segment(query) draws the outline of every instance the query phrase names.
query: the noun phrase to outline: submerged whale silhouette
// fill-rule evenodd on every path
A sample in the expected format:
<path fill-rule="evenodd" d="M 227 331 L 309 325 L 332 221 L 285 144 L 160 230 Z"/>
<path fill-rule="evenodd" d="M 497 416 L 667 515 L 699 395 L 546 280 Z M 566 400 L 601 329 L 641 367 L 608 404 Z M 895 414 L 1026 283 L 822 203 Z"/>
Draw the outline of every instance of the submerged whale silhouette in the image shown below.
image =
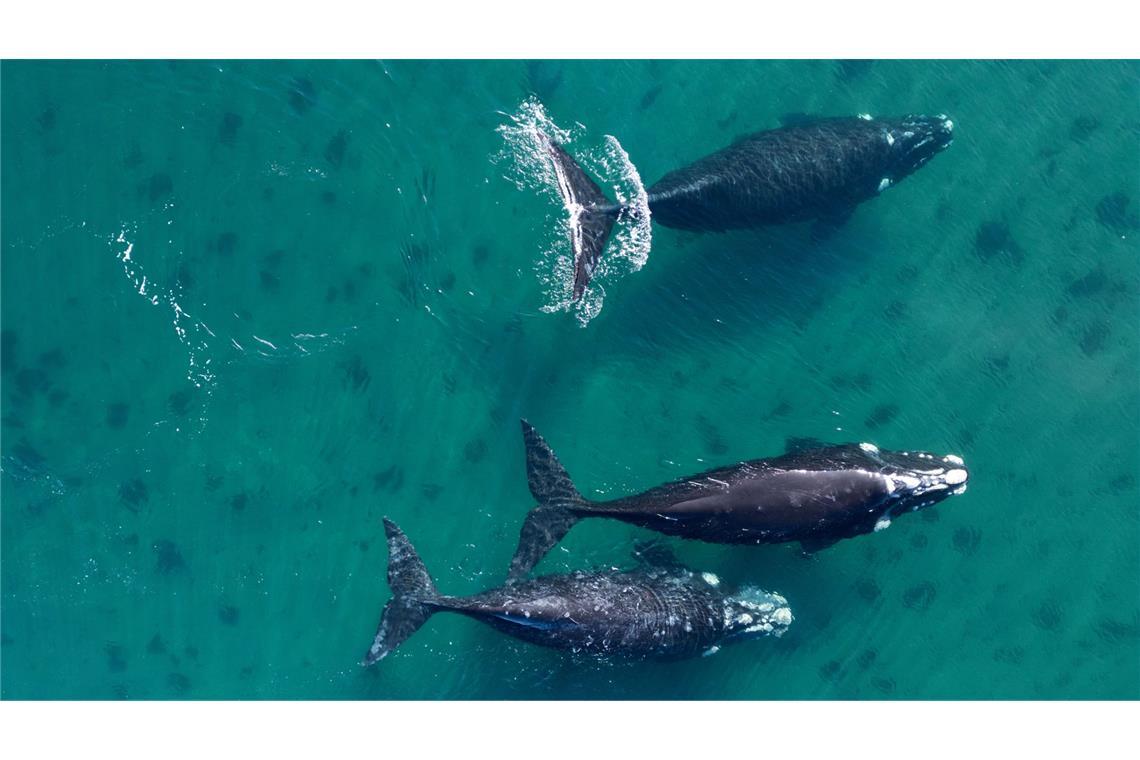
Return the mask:
<path fill-rule="evenodd" d="M 841 224 L 859 203 L 874 197 L 918 169 L 952 143 L 953 122 L 944 115 L 933 116 L 911 115 L 898 118 L 875 119 L 869 116 L 817 119 L 744 136 L 728 147 L 665 175 L 647 190 L 651 219 L 668 227 L 697 231 L 720 231 L 815 219 Z M 540 138 L 553 162 L 559 192 L 571 216 L 569 224 L 575 271 L 573 299 L 581 298 L 592 276 L 616 221 L 639 213 L 633 206 L 613 204 L 568 152 L 543 132 Z"/>
<path fill-rule="evenodd" d="M 612 518 L 669 535 L 717 543 L 758 544 L 798 541 L 806 552 L 821 550 L 844 538 L 883 530 L 899 515 L 935 504 L 966 489 L 968 474 L 962 459 L 954 455 L 938 456 L 923 452 L 891 452 L 866 443 L 829 446 L 810 439 L 798 441 L 785 455 L 747 461 L 693 475 L 629 496 L 606 501 L 589 501 L 581 495 L 547 443 L 526 420 L 522 421 L 529 489 L 539 505 L 526 516 L 508 576 L 514 580 L 527 574 L 565 535 L 578 520 L 590 517 Z"/>
<path fill-rule="evenodd" d="M 463 597 L 440 596 L 418 553 L 395 523 L 384 519 L 388 548 L 388 582 L 393 595 L 383 610 L 376 635 L 361 664 L 368 666 L 385 657 L 415 632 L 436 612 L 449 611 L 471 617 L 511 636 L 539 645 L 595 654 L 641 658 L 675 659 L 714 652 L 723 644 L 764 635 L 780 636 L 794 620 L 783 596 L 748 587 L 730 595 L 721 590 L 719 578 L 709 573 L 698 574 L 679 568 L 644 568 L 632 571 L 579 572 L 541 577 Z"/>

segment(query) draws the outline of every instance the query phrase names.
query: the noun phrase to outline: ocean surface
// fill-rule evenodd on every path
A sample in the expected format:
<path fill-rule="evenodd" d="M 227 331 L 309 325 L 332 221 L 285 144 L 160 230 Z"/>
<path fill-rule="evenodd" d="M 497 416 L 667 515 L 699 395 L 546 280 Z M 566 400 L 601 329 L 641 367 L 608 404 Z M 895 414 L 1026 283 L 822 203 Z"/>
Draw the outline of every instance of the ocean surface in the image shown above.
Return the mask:
<path fill-rule="evenodd" d="M 338 699 L 617 698 L 781 699 L 1140 698 L 1140 66 L 1133 62 L 538 61 L 456 62 L 6 62 L 0 68 L 2 339 L 0 696 L 6 699 Z M 787 636 L 728 646 L 714 656 L 679 662 L 604 662 L 524 644 L 459 615 L 438 615 L 378 666 L 359 667 L 388 596 L 382 516 L 401 524 L 445 594 L 469 594 L 501 583 L 529 508 L 519 418 L 540 429 L 587 496 L 621 496 L 717 465 L 781 453 L 789 436 L 960 454 L 972 472 L 968 493 L 806 558 L 795 545 L 735 547 L 666 540 L 688 566 L 785 594 L 796 616 Z M 806 224 L 704 236 L 656 226 L 613 243 L 588 305 L 567 307 L 564 213 L 526 142 L 535 120 L 558 126 L 606 190 L 632 196 L 668 171 L 795 114 L 863 114 L 947 113 L 955 122 L 955 144 L 822 240 Z M 613 521 L 585 521 L 538 568 L 542 572 L 630 565 L 633 543 L 656 535 Z"/>

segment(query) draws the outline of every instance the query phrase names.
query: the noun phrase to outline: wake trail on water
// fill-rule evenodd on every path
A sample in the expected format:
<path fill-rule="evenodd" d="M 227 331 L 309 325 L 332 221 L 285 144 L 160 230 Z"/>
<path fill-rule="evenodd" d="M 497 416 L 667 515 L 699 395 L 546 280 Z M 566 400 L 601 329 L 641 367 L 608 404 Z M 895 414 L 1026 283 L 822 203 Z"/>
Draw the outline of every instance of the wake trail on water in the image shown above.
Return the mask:
<path fill-rule="evenodd" d="M 541 102 L 532 97 L 524 100 L 497 130 L 505 143 L 503 149 L 491 159 L 506 170 L 505 177 L 519 189 L 538 193 L 552 201 L 534 270 L 544 290 L 543 312 L 572 312 L 583 327 L 600 313 L 608 286 L 641 269 L 648 260 L 651 247 L 651 223 L 647 192 L 636 168 L 616 137 L 604 135 L 600 141 L 587 139 L 587 129 L 580 123 L 569 129 L 562 128 L 550 118 Z M 579 268 L 581 219 L 588 210 L 568 196 L 563 185 L 567 180 L 551 154 L 551 143 L 574 153 L 573 157 L 587 173 L 599 179 L 620 209 L 615 216 L 613 233 L 589 275 L 589 284 L 578 298 L 575 294 L 576 272 Z"/>
<path fill-rule="evenodd" d="M 146 267 L 138 260 L 139 252 L 135 241 L 145 223 L 123 223 L 115 234 L 101 236 L 110 247 L 132 289 L 155 308 L 166 311 L 178 341 L 184 346 L 187 357 L 186 380 L 203 393 L 207 402 L 211 399 L 218 382 L 219 366 L 246 362 L 263 363 L 291 363 L 344 344 L 359 330 L 356 325 L 323 330 L 301 329 L 285 331 L 239 329 L 235 305 L 213 307 L 213 312 L 229 311 L 236 318 L 211 327 L 196 313 L 207 310 L 207 303 L 200 298 L 192 306 L 188 306 L 180 278 L 168 283 L 164 277 L 148 275 Z M 202 409 L 191 432 L 203 432 L 209 419 Z M 149 250 L 151 256 L 160 251 Z"/>

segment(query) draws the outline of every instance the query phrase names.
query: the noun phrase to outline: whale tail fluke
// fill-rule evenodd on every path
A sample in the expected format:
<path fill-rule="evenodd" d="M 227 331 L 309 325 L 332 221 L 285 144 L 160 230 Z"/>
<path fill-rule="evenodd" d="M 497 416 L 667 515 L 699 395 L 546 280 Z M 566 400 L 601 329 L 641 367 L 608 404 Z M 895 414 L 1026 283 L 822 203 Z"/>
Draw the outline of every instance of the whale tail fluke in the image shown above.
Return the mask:
<path fill-rule="evenodd" d="M 527 515 L 520 533 L 520 539 L 508 573 L 508 580 L 516 580 L 527 574 L 566 534 L 575 523 L 583 517 L 587 502 L 574 486 L 569 475 L 545 440 L 526 420 L 521 422 L 526 452 L 526 465 L 529 489 L 539 504 Z"/>
<path fill-rule="evenodd" d="M 434 584 L 423 562 L 406 536 L 395 523 L 385 518 L 384 522 L 388 548 L 388 583 L 393 596 L 383 609 L 380 623 L 373 642 L 361 664 L 367 666 L 381 660 L 418 630 L 439 607 L 439 597 Z"/>
<path fill-rule="evenodd" d="M 598 186 L 568 152 L 544 133 L 540 133 L 554 166 L 559 192 L 570 215 L 570 232 L 571 244 L 574 255 L 574 274 L 573 295 L 574 301 L 581 298 L 596 268 L 618 215 L 623 207 L 611 202 Z"/>

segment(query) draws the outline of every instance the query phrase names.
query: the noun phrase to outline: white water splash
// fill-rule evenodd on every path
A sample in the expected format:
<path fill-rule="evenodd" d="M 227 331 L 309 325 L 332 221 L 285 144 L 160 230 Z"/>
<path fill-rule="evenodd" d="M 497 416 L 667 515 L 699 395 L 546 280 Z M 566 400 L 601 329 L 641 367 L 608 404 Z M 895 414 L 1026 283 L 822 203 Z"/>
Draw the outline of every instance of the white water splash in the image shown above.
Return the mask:
<path fill-rule="evenodd" d="M 651 246 L 651 225 L 647 194 L 638 172 L 618 140 L 607 134 L 600 145 L 587 145 L 585 127 L 577 123 L 572 129 L 564 129 L 553 122 L 538 99 L 531 98 L 521 103 L 515 114 L 507 114 L 508 122 L 496 128 L 506 145 L 492 160 L 507 170 L 505 177 L 521 190 L 535 191 L 551 200 L 556 206 L 547 216 L 546 232 L 534 268 L 545 292 L 544 312 L 568 311 L 573 313 L 584 327 L 601 311 L 607 286 L 642 268 L 648 259 Z M 559 192 L 557 175 L 546 145 L 547 138 L 565 147 L 584 169 L 620 205 L 630 209 L 621 215 L 588 286 L 580 301 L 573 300 L 574 255 L 570 240 L 570 232 L 575 210 L 565 204 Z"/>
<path fill-rule="evenodd" d="M 271 340 L 253 333 L 239 341 L 236 337 L 229 337 L 231 347 L 240 354 L 241 358 L 266 362 L 287 362 L 323 352 L 346 342 L 345 335 L 357 331 L 357 326 L 351 326 L 331 332 L 309 333 L 311 332 L 289 333 L 282 337 Z"/>
<path fill-rule="evenodd" d="M 222 346 L 228 341 L 229 349 L 220 350 L 213 347 L 219 336 L 203 321 L 186 312 L 180 303 L 183 299 L 182 286 L 177 282 L 170 288 L 162 287 L 155 279 L 148 277 L 142 265 L 135 257 L 135 243 L 128 238 L 138 233 L 134 227 L 124 226 L 109 242 L 134 290 L 155 307 L 168 306 L 172 314 L 173 329 L 180 342 L 187 347 L 188 355 L 187 379 L 197 387 L 202 388 L 210 395 L 216 382 L 216 357 L 222 365 L 236 360 L 275 361 L 290 361 L 320 353 L 346 342 L 346 336 L 358 330 L 355 325 L 330 331 L 313 332 L 308 330 L 272 335 L 252 333 L 233 335 L 222 326 Z"/>
<path fill-rule="evenodd" d="M 561 144 L 570 144 L 573 140 L 572 133 L 559 127 L 547 115 L 543 106 L 537 99 L 532 98 L 523 102 L 514 114 L 505 114 L 510 121 L 496 128 L 506 143 L 505 147 L 491 159 L 508 170 L 506 177 L 520 190 L 531 190 L 546 195 L 561 206 L 561 199 L 557 189 L 557 180 L 554 169 L 546 151 L 543 135 Z"/>
<path fill-rule="evenodd" d="M 188 353 L 187 379 L 198 388 L 206 387 L 208 391 L 214 383 L 215 375 L 210 365 L 209 347 L 206 336 L 215 337 L 207 325 L 184 311 L 177 300 L 181 297 L 181 285 L 175 290 L 162 289 L 147 279 L 142 266 L 133 257 L 134 243 L 127 239 L 128 230 L 124 227 L 108 244 L 119 249 L 115 255 L 122 265 L 124 273 L 141 296 L 156 307 L 166 304 L 172 312 L 173 329 L 181 343 L 187 347 Z M 135 230 L 130 230 L 132 238 Z"/>

